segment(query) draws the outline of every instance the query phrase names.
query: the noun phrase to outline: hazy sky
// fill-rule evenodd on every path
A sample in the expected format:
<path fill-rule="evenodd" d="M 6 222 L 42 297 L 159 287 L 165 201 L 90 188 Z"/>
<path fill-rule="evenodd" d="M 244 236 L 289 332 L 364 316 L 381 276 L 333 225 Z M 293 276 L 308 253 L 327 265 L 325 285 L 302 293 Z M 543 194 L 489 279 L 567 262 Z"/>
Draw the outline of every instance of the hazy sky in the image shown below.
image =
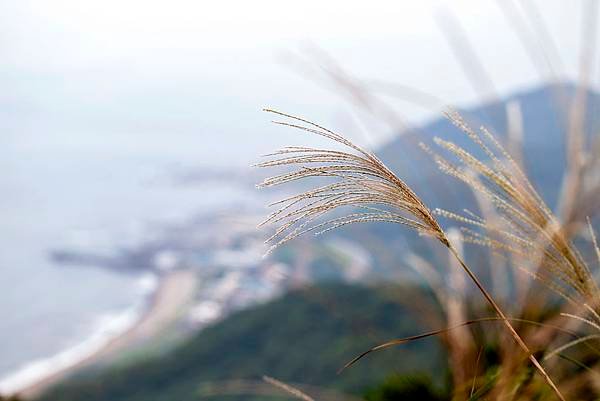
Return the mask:
<path fill-rule="evenodd" d="M 148 157 L 167 156 L 202 162 L 246 162 L 267 149 L 289 142 L 295 135 L 269 125 L 269 117 L 260 112 L 261 107 L 268 106 L 303 115 L 343 129 L 355 137 L 364 129 L 376 141 L 391 133 L 389 126 L 372 122 L 328 88 L 301 73 L 289 60 L 300 57 L 318 66 L 313 50 L 319 47 L 351 73 L 361 78 L 382 80 L 407 85 L 435 95 L 450 103 L 466 104 L 479 100 L 449 47 L 445 32 L 436 22 L 450 13 L 460 24 L 500 95 L 538 82 L 549 75 L 535 68 L 495 0 L 425 1 L 380 1 L 358 2 L 312 0 L 297 2 L 276 1 L 108 0 L 23 0 L 0 2 L 0 85 L 0 118 L 2 157 L 34 157 L 50 154 L 97 154 Z M 575 78 L 578 68 L 578 49 L 583 1 L 543 1 L 522 0 L 515 9 L 522 14 L 528 4 L 541 13 L 531 15 L 525 28 L 530 30 L 542 21 L 554 39 L 565 74 Z M 432 111 L 390 98 L 395 109 L 413 123 L 433 115 Z"/>

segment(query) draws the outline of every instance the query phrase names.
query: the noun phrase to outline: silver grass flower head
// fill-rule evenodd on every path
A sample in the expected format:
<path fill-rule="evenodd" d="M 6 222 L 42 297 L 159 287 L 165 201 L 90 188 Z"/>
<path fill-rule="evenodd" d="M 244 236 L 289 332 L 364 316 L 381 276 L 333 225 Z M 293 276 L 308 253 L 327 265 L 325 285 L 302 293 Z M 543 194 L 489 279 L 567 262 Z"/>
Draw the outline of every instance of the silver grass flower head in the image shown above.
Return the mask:
<path fill-rule="evenodd" d="M 270 205 L 279 207 L 260 225 L 273 224 L 279 225 L 275 232 L 267 241 L 273 244 L 269 251 L 303 234 L 310 232 L 320 234 L 349 224 L 371 222 L 386 222 L 402 224 L 412 228 L 421 234 L 433 236 L 447 246 L 448 242 L 441 228 L 433 215 L 420 198 L 377 157 L 333 131 L 299 117 L 268 109 L 264 111 L 283 117 L 287 121 L 273 121 L 275 123 L 324 137 L 342 145 L 343 150 L 290 146 L 265 156 L 269 159 L 257 164 L 258 167 L 295 167 L 292 171 L 283 173 L 264 180 L 258 187 L 270 187 L 305 179 L 312 177 L 329 178 L 332 182 L 305 191 L 278 201 Z M 336 217 L 321 219 L 334 212 L 346 207 L 353 211 Z"/>
<path fill-rule="evenodd" d="M 517 267 L 524 269 L 530 275 L 570 302 L 576 303 L 575 298 L 595 303 L 599 301 L 600 292 L 591 272 L 579 252 L 563 234 L 560 223 L 527 178 L 521 168 L 488 130 L 481 126 L 480 134 L 471 129 L 458 113 L 451 111 L 446 114 L 450 121 L 471 139 L 483 152 L 488 159 L 485 163 L 468 151 L 452 142 L 435 137 L 435 143 L 454 157 L 458 162 L 457 165 L 423 145 L 421 146 L 432 155 L 441 171 L 458 179 L 488 200 L 494 208 L 499 217 L 499 222 L 491 222 L 466 209 L 463 215 L 440 209 L 435 209 L 435 214 L 449 218 L 465 225 L 463 229 L 465 241 L 481 245 L 510 254 L 517 261 Z M 530 262 L 527 269 L 524 262 Z"/>

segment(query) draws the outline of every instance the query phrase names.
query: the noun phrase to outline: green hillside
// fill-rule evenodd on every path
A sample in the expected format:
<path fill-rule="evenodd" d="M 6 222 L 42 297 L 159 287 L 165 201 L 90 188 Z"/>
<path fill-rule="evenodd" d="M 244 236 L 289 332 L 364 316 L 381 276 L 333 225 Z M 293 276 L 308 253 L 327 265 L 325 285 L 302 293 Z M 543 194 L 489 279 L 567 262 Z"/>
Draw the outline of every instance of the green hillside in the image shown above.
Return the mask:
<path fill-rule="evenodd" d="M 407 310 L 415 311 L 415 303 L 421 295 L 413 288 L 385 287 L 368 288 L 342 285 L 328 285 L 295 291 L 269 303 L 233 315 L 224 321 L 203 331 L 166 356 L 137 362 L 130 366 L 114 368 L 100 372 L 88 371 L 53 389 L 43 396 L 40 400 L 83 401 L 180 401 L 204 399 L 199 392 L 206 382 L 236 379 L 257 379 L 265 374 L 286 381 L 342 390 L 356 394 L 364 394 L 367 389 L 383 382 L 389 376 L 396 373 L 426 373 L 434 371 L 439 384 L 444 378 L 444 358 L 435 340 L 431 339 L 379 353 L 370 357 L 338 376 L 335 372 L 353 356 L 373 345 L 394 337 L 410 335 L 423 331 Z"/>

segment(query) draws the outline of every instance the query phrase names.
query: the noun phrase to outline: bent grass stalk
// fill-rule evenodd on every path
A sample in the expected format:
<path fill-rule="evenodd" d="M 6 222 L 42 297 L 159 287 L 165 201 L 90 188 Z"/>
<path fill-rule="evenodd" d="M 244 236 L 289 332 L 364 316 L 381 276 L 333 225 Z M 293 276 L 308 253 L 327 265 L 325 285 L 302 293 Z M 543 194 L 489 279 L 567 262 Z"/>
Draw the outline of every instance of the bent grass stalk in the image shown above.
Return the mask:
<path fill-rule="evenodd" d="M 305 401 L 315 401 L 315 399 L 309 396 L 300 390 L 286 383 L 280 381 L 269 376 L 263 375 L 263 381 L 272 385 L 277 388 L 281 389 L 295 398 Z"/>
<path fill-rule="evenodd" d="M 437 220 L 429 209 L 410 187 L 390 170 L 374 154 L 363 149 L 336 133 L 306 119 L 269 109 L 264 110 L 289 120 L 273 122 L 327 138 L 346 147 L 350 151 L 304 147 L 287 147 L 266 156 L 272 158 L 256 165 L 259 167 L 297 166 L 297 170 L 265 179 L 258 187 L 270 187 L 312 177 L 326 177 L 335 179 L 334 183 L 324 185 L 287 198 L 272 204 L 280 207 L 261 224 L 281 224 L 274 234 L 266 242 L 275 242 L 269 251 L 305 233 L 316 231 L 317 235 L 348 224 L 368 222 L 388 222 L 402 224 L 414 229 L 420 234 L 434 237 L 450 251 L 496 313 L 518 345 L 526 354 L 531 362 L 560 400 L 566 400 L 555 384 L 512 325 L 509 320 L 469 266 L 465 263 L 448 239 Z M 357 208 L 363 211 L 331 219 L 319 223 L 315 221 L 327 214 L 346 206 Z M 494 177 L 482 162 L 477 162 L 461 154 L 474 165 Z M 524 199 L 528 203 L 538 201 L 536 197 Z M 545 216 L 548 211 L 543 208 L 542 212 Z"/>

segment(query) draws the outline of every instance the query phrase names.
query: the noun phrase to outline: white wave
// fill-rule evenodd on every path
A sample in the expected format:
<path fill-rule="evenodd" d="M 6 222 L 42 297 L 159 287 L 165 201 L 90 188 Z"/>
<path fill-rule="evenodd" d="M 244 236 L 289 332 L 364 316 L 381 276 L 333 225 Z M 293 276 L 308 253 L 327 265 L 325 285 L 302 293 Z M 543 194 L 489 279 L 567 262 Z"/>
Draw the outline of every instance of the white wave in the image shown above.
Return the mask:
<path fill-rule="evenodd" d="M 136 284 L 139 292 L 143 295 L 147 295 L 154 292 L 158 288 L 159 282 L 158 275 L 151 273 L 144 273 L 138 280 Z"/>
<path fill-rule="evenodd" d="M 107 345 L 113 340 L 133 327 L 141 318 L 144 312 L 147 296 L 158 288 L 158 278 L 153 274 L 145 274 L 138 280 L 138 290 L 143 297 L 138 302 L 128 309 L 116 312 L 103 314 L 98 317 L 94 323 L 92 333 L 88 338 L 74 346 L 49 357 L 37 359 L 24 364 L 13 373 L 0 378 L 0 394 L 15 394 L 59 372 L 71 367 L 93 355 Z"/>

